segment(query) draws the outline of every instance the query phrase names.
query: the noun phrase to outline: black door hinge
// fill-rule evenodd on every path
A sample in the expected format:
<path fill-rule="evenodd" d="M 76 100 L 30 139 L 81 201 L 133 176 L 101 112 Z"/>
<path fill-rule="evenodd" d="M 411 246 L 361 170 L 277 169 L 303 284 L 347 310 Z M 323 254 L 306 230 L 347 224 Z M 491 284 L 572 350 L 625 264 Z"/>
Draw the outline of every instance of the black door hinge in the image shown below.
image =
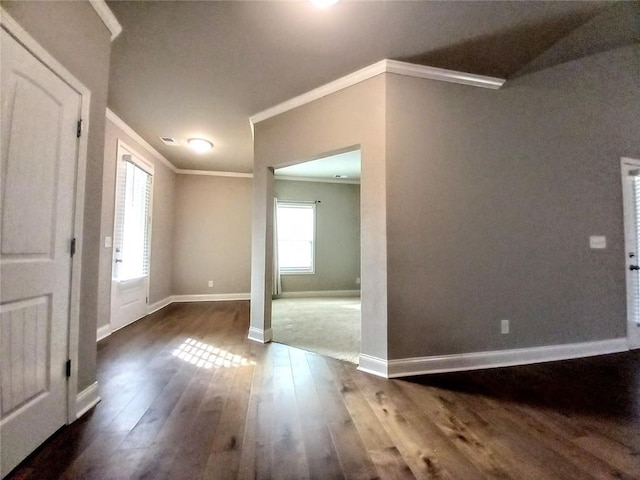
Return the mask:
<path fill-rule="evenodd" d="M 71 240 L 70 247 L 70 255 L 72 258 L 75 254 L 76 250 L 76 238 L 74 238 Z"/>
<path fill-rule="evenodd" d="M 71 361 L 69 358 L 66 363 L 66 376 L 67 378 L 71 377 Z"/>
<path fill-rule="evenodd" d="M 80 138 L 82 133 L 82 119 L 79 119 L 77 122 L 77 138 Z"/>

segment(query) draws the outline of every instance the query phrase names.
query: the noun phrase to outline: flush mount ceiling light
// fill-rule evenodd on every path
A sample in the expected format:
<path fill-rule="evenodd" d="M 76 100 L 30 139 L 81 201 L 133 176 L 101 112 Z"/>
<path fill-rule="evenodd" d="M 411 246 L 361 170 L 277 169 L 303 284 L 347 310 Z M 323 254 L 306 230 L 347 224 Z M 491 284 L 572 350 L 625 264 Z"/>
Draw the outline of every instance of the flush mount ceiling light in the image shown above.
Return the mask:
<path fill-rule="evenodd" d="M 209 141 L 201 138 L 190 138 L 188 142 L 189 147 L 198 153 L 203 153 L 208 151 L 213 148 L 213 144 Z"/>
<path fill-rule="evenodd" d="M 337 3 L 338 3 L 339 0 L 309 0 L 313 5 L 319 8 L 326 8 Z"/>

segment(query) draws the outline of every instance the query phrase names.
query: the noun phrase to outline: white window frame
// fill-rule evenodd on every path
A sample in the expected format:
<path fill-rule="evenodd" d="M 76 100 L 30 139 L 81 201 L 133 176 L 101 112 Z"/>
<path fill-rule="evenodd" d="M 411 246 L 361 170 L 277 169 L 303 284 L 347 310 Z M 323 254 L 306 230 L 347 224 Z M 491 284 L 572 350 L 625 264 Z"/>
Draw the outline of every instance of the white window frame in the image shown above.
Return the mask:
<path fill-rule="evenodd" d="M 640 160 L 622 157 L 621 162 L 621 169 L 625 240 L 625 259 L 626 281 L 627 313 L 627 341 L 629 349 L 640 349 L 640 327 L 638 307 L 638 291 L 639 273 L 629 267 L 638 265 L 638 248 L 638 217 L 636 191 L 633 182 L 639 176 L 637 172 L 640 168 Z"/>
<path fill-rule="evenodd" d="M 283 201 L 277 200 L 277 207 L 281 206 L 295 208 L 308 208 L 312 210 L 313 216 L 313 236 L 311 246 L 311 264 L 310 268 L 306 267 L 279 267 L 279 273 L 282 275 L 311 275 L 315 274 L 315 260 L 317 231 L 317 220 L 316 201 Z M 279 250 L 279 239 L 277 247 Z M 280 253 L 278 250 L 278 255 L 280 258 Z"/>
<path fill-rule="evenodd" d="M 142 276 L 147 277 L 147 299 L 149 296 L 151 269 L 152 242 L 153 224 L 153 209 L 155 178 L 155 170 L 154 165 L 120 139 L 117 140 L 116 188 L 114 205 L 113 238 L 114 243 L 112 255 L 112 266 L 114 266 L 116 257 L 115 244 L 115 238 L 118 225 L 117 219 L 118 209 L 120 208 L 118 194 L 118 180 L 121 174 L 121 169 L 125 168 L 125 162 L 131 163 L 139 168 L 151 176 L 151 189 L 149 198 L 148 217 L 148 268 L 146 274 Z M 119 281 L 115 275 L 115 267 L 112 268 L 112 280 Z"/>

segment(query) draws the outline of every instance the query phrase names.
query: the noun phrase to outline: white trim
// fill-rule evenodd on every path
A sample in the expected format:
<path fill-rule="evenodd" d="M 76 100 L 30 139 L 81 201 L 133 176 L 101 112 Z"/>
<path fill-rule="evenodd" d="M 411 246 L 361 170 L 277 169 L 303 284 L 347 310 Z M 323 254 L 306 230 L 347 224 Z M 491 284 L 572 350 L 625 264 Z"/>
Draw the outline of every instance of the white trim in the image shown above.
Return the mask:
<path fill-rule="evenodd" d="M 107 107 L 106 112 L 106 118 L 125 133 L 132 138 L 168 168 L 173 172 L 176 173 L 177 171 L 176 167 L 153 147 L 119 117 L 111 110 Z"/>
<path fill-rule="evenodd" d="M 480 352 L 391 360 L 387 362 L 388 378 L 394 378 L 415 375 L 462 371 L 521 365 L 586 357 L 628 351 L 627 338 L 615 338 L 608 340 L 507 350 Z"/>
<path fill-rule="evenodd" d="M 227 177 L 246 178 L 253 178 L 253 174 L 251 173 L 230 172 L 220 171 L 193 170 L 183 169 L 176 169 L 175 173 L 179 174 L 190 175 L 213 176 Z"/>
<path fill-rule="evenodd" d="M 220 301 L 233 301 L 250 300 L 250 293 L 232 293 L 230 294 L 204 294 L 182 295 L 174 295 L 172 298 L 172 302 L 197 302 Z"/>
<path fill-rule="evenodd" d="M 385 72 L 385 61 L 383 60 L 326 84 L 301 95 L 295 97 L 256 114 L 250 117 L 250 121 L 252 125 L 311 102 L 329 95 L 374 77 Z"/>
<path fill-rule="evenodd" d="M 154 176 L 155 172 L 155 165 L 146 158 L 147 156 L 138 152 L 134 149 L 129 146 L 129 145 L 119 138 L 117 138 L 117 155 L 118 159 L 120 156 L 119 154 L 121 149 L 127 152 L 121 155 L 131 154 L 133 156 L 129 161 L 131 162 L 152 176 Z"/>
<path fill-rule="evenodd" d="M 282 292 L 276 298 L 311 298 L 334 297 L 358 297 L 359 299 L 361 293 L 360 290 L 336 290 L 332 291 L 311 291 L 289 292 Z"/>
<path fill-rule="evenodd" d="M 67 422 L 72 423 L 76 418 L 76 408 L 75 399 L 77 390 L 78 372 L 80 303 L 83 241 L 83 228 L 86 170 L 86 165 L 88 154 L 88 145 L 91 97 L 91 91 L 53 57 L 0 6 L 0 23 L 5 30 L 59 77 L 80 94 L 81 98 L 81 117 L 86 127 L 78 142 L 76 170 L 76 183 L 73 224 L 73 230 L 76 241 L 76 252 L 72 260 L 70 292 L 69 330 L 68 339 L 68 357 L 71 361 L 71 374 L 67 382 Z"/>
<path fill-rule="evenodd" d="M 282 176 L 274 175 L 275 180 L 307 182 L 320 183 L 345 184 L 355 184 L 359 185 L 361 183 L 359 179 L 355 180 L 349 180 L 329 178 L 309 177 L 304 177 Z"/>
<path fill-rule="evenodd" d="M 147 312 L 147 314 L 151 314 L 169 305 L 174 302 L 173 297 L 174 296 L 169 296 L 159 301 L 152 304 L 148 305 Z"/>
<path fill-rule="evenodd" d="M 506 80 L 500 78 L 474 74 L 451 70 L 421 65 L 414 64 L 387 59 L 385 72 L 414 77 L 467 85 L 491 89 L 498 89 L 502 87 Z"/>
<path fill-rule="evenodd" d="M 271 327 L 265 330 L 253 327 L 250 327 L 247 339 L 261 343 L 267 343 L 271 342 L 273 337 Z"/>
<path fill-rule="evenodd" d="M 253 178 L 253 173 L 248 173 L 217 171 L 179 169 L 145 140 L 119 117 L 111 110 L 107 107 L 106 112 L 106 118 L 112 122 L 117 127 L 137 142 L 155 158 L 176 174 L 189 175 L 213 176 L 239 178 Z"/>
<path fill-rule="evenodd" d="M 113 13 L 104 0 L 89 0 L 91 5 L 99 16 L 111 34 L 111 42 L 122 32 L 122 27 Z"/>
<path fill-rule="evenodd" d="M 242 301 L 250 299 L 250 294 L 204 294 L 202 295 L 175 295 L 169 296 L 159 301 L 149 305 L 145 316 L 156 312 L 173 303 L 195 302 L 216 301 Z M 114 330 L 113 331 L 110 324 L 97 328 L 97 342 L 112 334 Z M 121 327 L 122 328 L 135 322 L 135 321 Z M 139 320 L 146 317 L 141 317 Z"/>
<path fill-rule="evenodd" d="M 112 331 L 111 325 L 109 324 L 97 328 L 96 341 L 97 342 L 98 342 L 111 335 Z"/>
<path fill-rule="evenodd" d="M 151 265 L 152 239 L 153 225 L 153 207 L 155 180 L 155 165 L 142 155 L 130 147 L 118 137 L 117 141 L 116 158 L 116 176 L 114 196 L 114 215 L 113 222 L 114 242 L 115 240 L 115 235 L 118 230 L 118 218 L 119 210 L 125 207 L 120 204 L 119 191 L 120 187 L 121 171 L 124 167 L 125 163 L 125 156 L 129 157 L 126 161 L 130 162 L 146 172 L 151 178 L 151 190 L 148 205 L 148 209 L 147 213 L 148 219 L 148 240 L 149 270 L 146 275 L 145 284 L 145 298 L 148 300 L 150 293 Z M 114 277 L 116 269 L 112 269 L 111 274 L 112 274 L 110 294 L 110 322 L 112 332 L 132 323 L 147 315 L 147 311 L 143 316 L 125 324 L 114 327 L 116 310 L 115 306 L 116 298 L 113 283 L 117 281 Z M 116 244 L 112 251 L 112 266 L 115 265 L 117 254 Z"/>
<path fill-rule="evenodd" d="M 359 365 L 357 368 L 357 370 L 384 378 L 388 378 L 388 364 L 387 360 L 372 356 L 364 354 L 360 354 L 359 359 Z"/>
<path fill-rule="evenodd" d="M 383 73 L 391 73 L 408 76 L 493 89 L 498 89 L 505 83 L 504 79 L 414 64 L 385 59 L 317 88 L 260 112 L 250 117 L 252 132 L 255 124 L 337 92 Z"/>
<path fill-rule="evenodd" d="M 98 383 L 95 382 L 86 388 L 75 397 L 75 404 L 76 418 L 77 420 L 99 403 L 101 399 L 99 395 Z"/>

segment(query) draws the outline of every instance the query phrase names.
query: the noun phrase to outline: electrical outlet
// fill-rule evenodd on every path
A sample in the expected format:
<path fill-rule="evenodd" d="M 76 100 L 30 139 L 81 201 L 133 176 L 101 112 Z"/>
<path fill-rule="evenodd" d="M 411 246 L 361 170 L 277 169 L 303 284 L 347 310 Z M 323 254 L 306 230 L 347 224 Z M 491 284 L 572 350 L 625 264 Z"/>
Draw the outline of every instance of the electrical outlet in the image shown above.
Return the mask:
<path fill-rule="evenodd" d="M 501 334 L 509 334 L 510 328 L 510 321 L 508 320 L 501 320 Z"/>
<path fill-rule="evenodd" d="M 210 280 L 208 282 L 208 287 L 213 287 L 213 282 L 214 281 Z"/>

